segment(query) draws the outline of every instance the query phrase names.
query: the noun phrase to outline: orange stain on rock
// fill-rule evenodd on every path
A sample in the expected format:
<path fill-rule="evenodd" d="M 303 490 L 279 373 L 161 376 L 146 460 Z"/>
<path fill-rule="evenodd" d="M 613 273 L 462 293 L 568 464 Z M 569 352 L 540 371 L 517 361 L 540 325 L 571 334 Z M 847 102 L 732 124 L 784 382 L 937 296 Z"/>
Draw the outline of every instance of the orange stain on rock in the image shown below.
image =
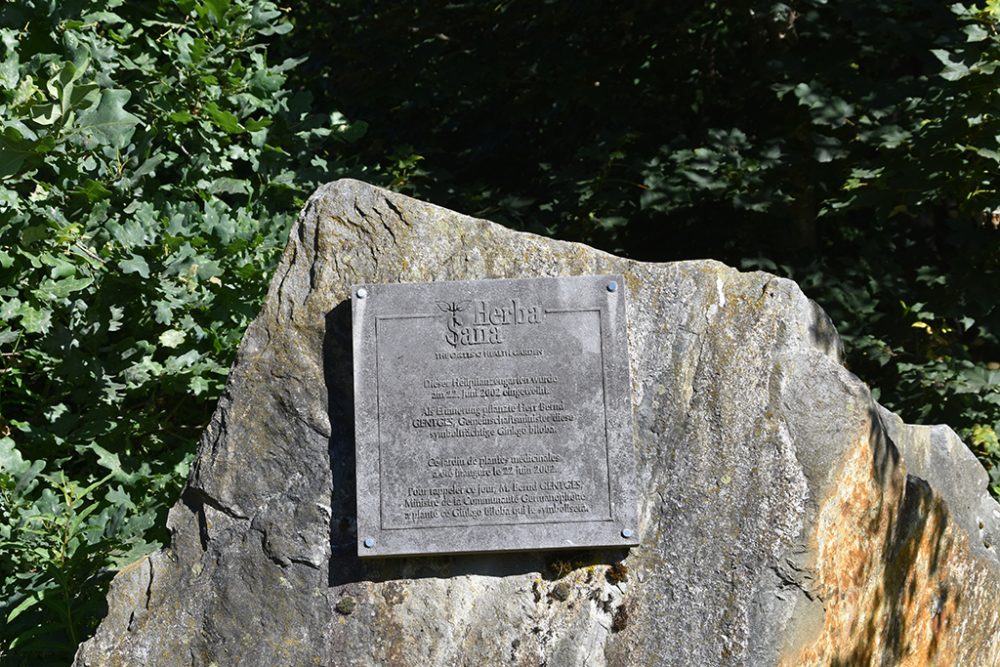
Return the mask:
<path fill-rule="evenodd" d="M 931 665 L 1000 665 L 1000 619 L 998 613 L 1000 586 L 988 569 L 970 550 L 967 538 L 952 526 L 944 503 L 923 480 L 907 476 L 902 462 L 877 470 L 875 451 L 869 437 L 864 434 L 832 485 L 831 495 L 821 500 L 816 530 L 813 537 L 815 584 L 813 592 L 823 605 L 823 622 L 817 636 L 787 650 L 781 664 L 838 667 L 881 665 L 912 667 Z"/>

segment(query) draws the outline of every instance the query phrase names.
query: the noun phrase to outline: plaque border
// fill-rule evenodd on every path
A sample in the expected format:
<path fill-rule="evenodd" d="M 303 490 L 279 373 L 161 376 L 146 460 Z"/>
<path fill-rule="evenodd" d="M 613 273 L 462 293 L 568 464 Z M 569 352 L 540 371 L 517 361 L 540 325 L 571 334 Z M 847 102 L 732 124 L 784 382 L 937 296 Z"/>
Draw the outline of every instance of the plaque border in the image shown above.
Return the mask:
<path fill-rule="evenodd" d="M 357 509 L 357 556 L 370 557 L 637 546 L 638 542 L 630 371 L 628 349 L 626 283 L 620 274 L 547 278 L 497 279 L 424 283 L 357 284 L 351 287 L 354 384 Z M 500 282 L 554 292 L 561 283 L 569 296 L 562 308 L 545 308 L 546 313 L 573 312 L 597 312 L 605 428 L 604 448 L 608 495 L 608 518 L 546 520 L 480 524 L 470 523 L 435 526 L 385 527 L 383 507 L 383 466 L 378 358 L 378 321 L 438 317 L 437 313 L 414 314 L 380 313 L 379 298 L 392 291 L 415 293 L 447 287 L 475 294 L 477 290 L 496 288 Z"/>

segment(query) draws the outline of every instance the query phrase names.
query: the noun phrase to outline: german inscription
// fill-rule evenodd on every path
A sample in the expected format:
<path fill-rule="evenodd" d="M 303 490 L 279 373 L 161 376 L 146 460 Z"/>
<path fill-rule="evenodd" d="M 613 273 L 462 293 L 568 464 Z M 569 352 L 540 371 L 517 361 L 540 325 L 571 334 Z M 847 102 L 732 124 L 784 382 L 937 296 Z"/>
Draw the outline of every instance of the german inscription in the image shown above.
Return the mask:
<path fill-rule="evenodd" d="M 636 544 L 624 290 L 620 275 L 567 278 L 357 286 L 353 288 L 359 552 L 363 556 Z"/>

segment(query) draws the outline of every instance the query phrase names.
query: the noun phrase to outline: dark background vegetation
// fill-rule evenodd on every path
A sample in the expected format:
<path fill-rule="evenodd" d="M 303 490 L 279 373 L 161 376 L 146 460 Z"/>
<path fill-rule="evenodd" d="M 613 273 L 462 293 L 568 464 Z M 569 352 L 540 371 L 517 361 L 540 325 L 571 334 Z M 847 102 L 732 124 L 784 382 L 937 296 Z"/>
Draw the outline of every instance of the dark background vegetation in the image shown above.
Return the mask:
<path fill-rule="evenodd" d="M 792 277 L 831 314 L 846 342 L 849 365 L 887 405 L 917 423 L 945 422 L 957 429 L 990 473 L 992 493 L 1000 495 L 1000 343 L 997 338 L 1000 246 L 1000 35 L 1000 7 L 928 2 L 598 2 L 295 2 L 290 9 L 255 0 L 16 0 L 0 7 L 0 565 L 0 659 L 6 664 L 66 664 L 100 618 L 106 584 L 116 568 L 166 542 L 165 512 L 180 491 L 199 436 L 220 393 L 236 346 L 266 289 L 274 261 L 300 205 L 318 183 L 351 175 L 513 227 L 587 243 L 634 258 L 658 261 L 707 257 Z"/>

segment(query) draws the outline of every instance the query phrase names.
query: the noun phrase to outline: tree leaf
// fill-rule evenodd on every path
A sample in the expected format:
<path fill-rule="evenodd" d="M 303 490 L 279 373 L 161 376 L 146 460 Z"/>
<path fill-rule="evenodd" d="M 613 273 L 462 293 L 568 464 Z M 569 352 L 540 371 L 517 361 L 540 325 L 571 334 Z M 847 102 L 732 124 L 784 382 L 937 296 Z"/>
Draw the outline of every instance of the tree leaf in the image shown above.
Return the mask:
<path fill-rule="evenodd" d="M 42 282 L 38 291 L 46 294 L 49 298 L 60 299 L 67 297 L 71 293 L 84 289 L 93 283 L 92 277 L 81 277 L 79 278 L 66 278 L 58 280 L 47 280 Z"/>
<path fill-rule="evenodd" d="M 98 481 L 95 485 L 99 485 L 112 477 L 114 477 L 126 483 L 134 477 L 126 473 L 123 469 L 118 454 L 109 451 L 103 447 L 95 443 L 91 443 L 88 448 L 98 455 L 97 464 L 109 471 L 108 476 Z M 81 497 L 86 494 L 80 494 Z M 96 486 L 90 489 L 96 488 Z"/>
<path fill-rule="evenodd" d="M 112 191 L 107 188 L 104 183 L 93 179 L 86 179 L 81 185 L 70 191 L 84 197 L 90 201 L 93 202 L 108 198 L 112 195 Z"/>
<path fill-rule="evenodd" d="M 948 51 L 941 49 L 935 49 L 930 52 L 945 66 L 940 75 L 943 78 L 950 81 L 954 81 L 963 78 L 969 74 L 969 67 L 960 62 L 952 61 L 951 55 Z"/>
<path fill-rule="evenodd" d="M 988 38 L 989 34 L 983 27 L 978 24 L 968 24 L 963 29 L 967 36 L 967 42 L 977 42 L 982 41 Z"/>
<path fill-rule="evenodd" d="M 190 379 L 189 385 L 190 389 L 196 396 L 200 395 L 209 389 L 210 385 L 206 379 L 200 376 L 195 376 Z"/>
<path fill-rule="evenodd" d="M 106 89 L 101 92 L 100 101 L 90 109 L 80 114 L 75 133 L 80 136 L 85 146 L 106 145 L 119 149 L 127 146 L 137 126 L 141 122 L 138 117 L 126 111 L 124 106 L 131 97 L 131 92 L 124 89 Z"/>
<path fill-rule="evenodd" d="M 204 5 L 208 14 L 214 21 L 217 24 L 221 23 L 224 19 L 226 13 L 230 5 L 230 0 L 205 0 Z"/>
<path fill-rule="evenodd" d="M 9 623 L 22 614 L 26 610 L 39 603 L 40 599 L 37 593 L 33 593 L 29 595 L 8 614 L 7 621 Z"/>
<path fill-rule="evenodd" d="M 186 334 L 182 331 L 174 329 L 169 329 L 160 334 L 158 339 L 162 346 L 169 348 L 175 348 L 182 344 L 186 338 Z"/>
<path fill-rule="evenodd" d="M 26 159 L 34 153 L 31 143 L 20 139 L 17 132 L 12 128 L 7 128 L 0 136 L 0 178 L 12 176 L 18 173 Z"/>
<path fill-rule="evenodd" d="M 126 274 L 137 273 L 143 278 L 149 278 L 149 267 L 145 259 L 141 256 L 132 253 L 130 258 L 121 261 L 118 265 L 121 270 Z"/>
<path fill-rule="evenodd" d="M 204 108 L 206 112 L 215 124 L 225 132 L 231 134 L 237 134 L 245 131 L 238 119 L 235 115 L 227 111 L 221 110 L 214 101 L 206 104 Z"/>
<path fill-rule="evenodd" d="M 52 311 L 48 309 L 37 309 L 26 303 L 22 303 L 18 310 L 21 320 L 21 325 L 28 333 L 47 333 L 51 326 Z"/>

